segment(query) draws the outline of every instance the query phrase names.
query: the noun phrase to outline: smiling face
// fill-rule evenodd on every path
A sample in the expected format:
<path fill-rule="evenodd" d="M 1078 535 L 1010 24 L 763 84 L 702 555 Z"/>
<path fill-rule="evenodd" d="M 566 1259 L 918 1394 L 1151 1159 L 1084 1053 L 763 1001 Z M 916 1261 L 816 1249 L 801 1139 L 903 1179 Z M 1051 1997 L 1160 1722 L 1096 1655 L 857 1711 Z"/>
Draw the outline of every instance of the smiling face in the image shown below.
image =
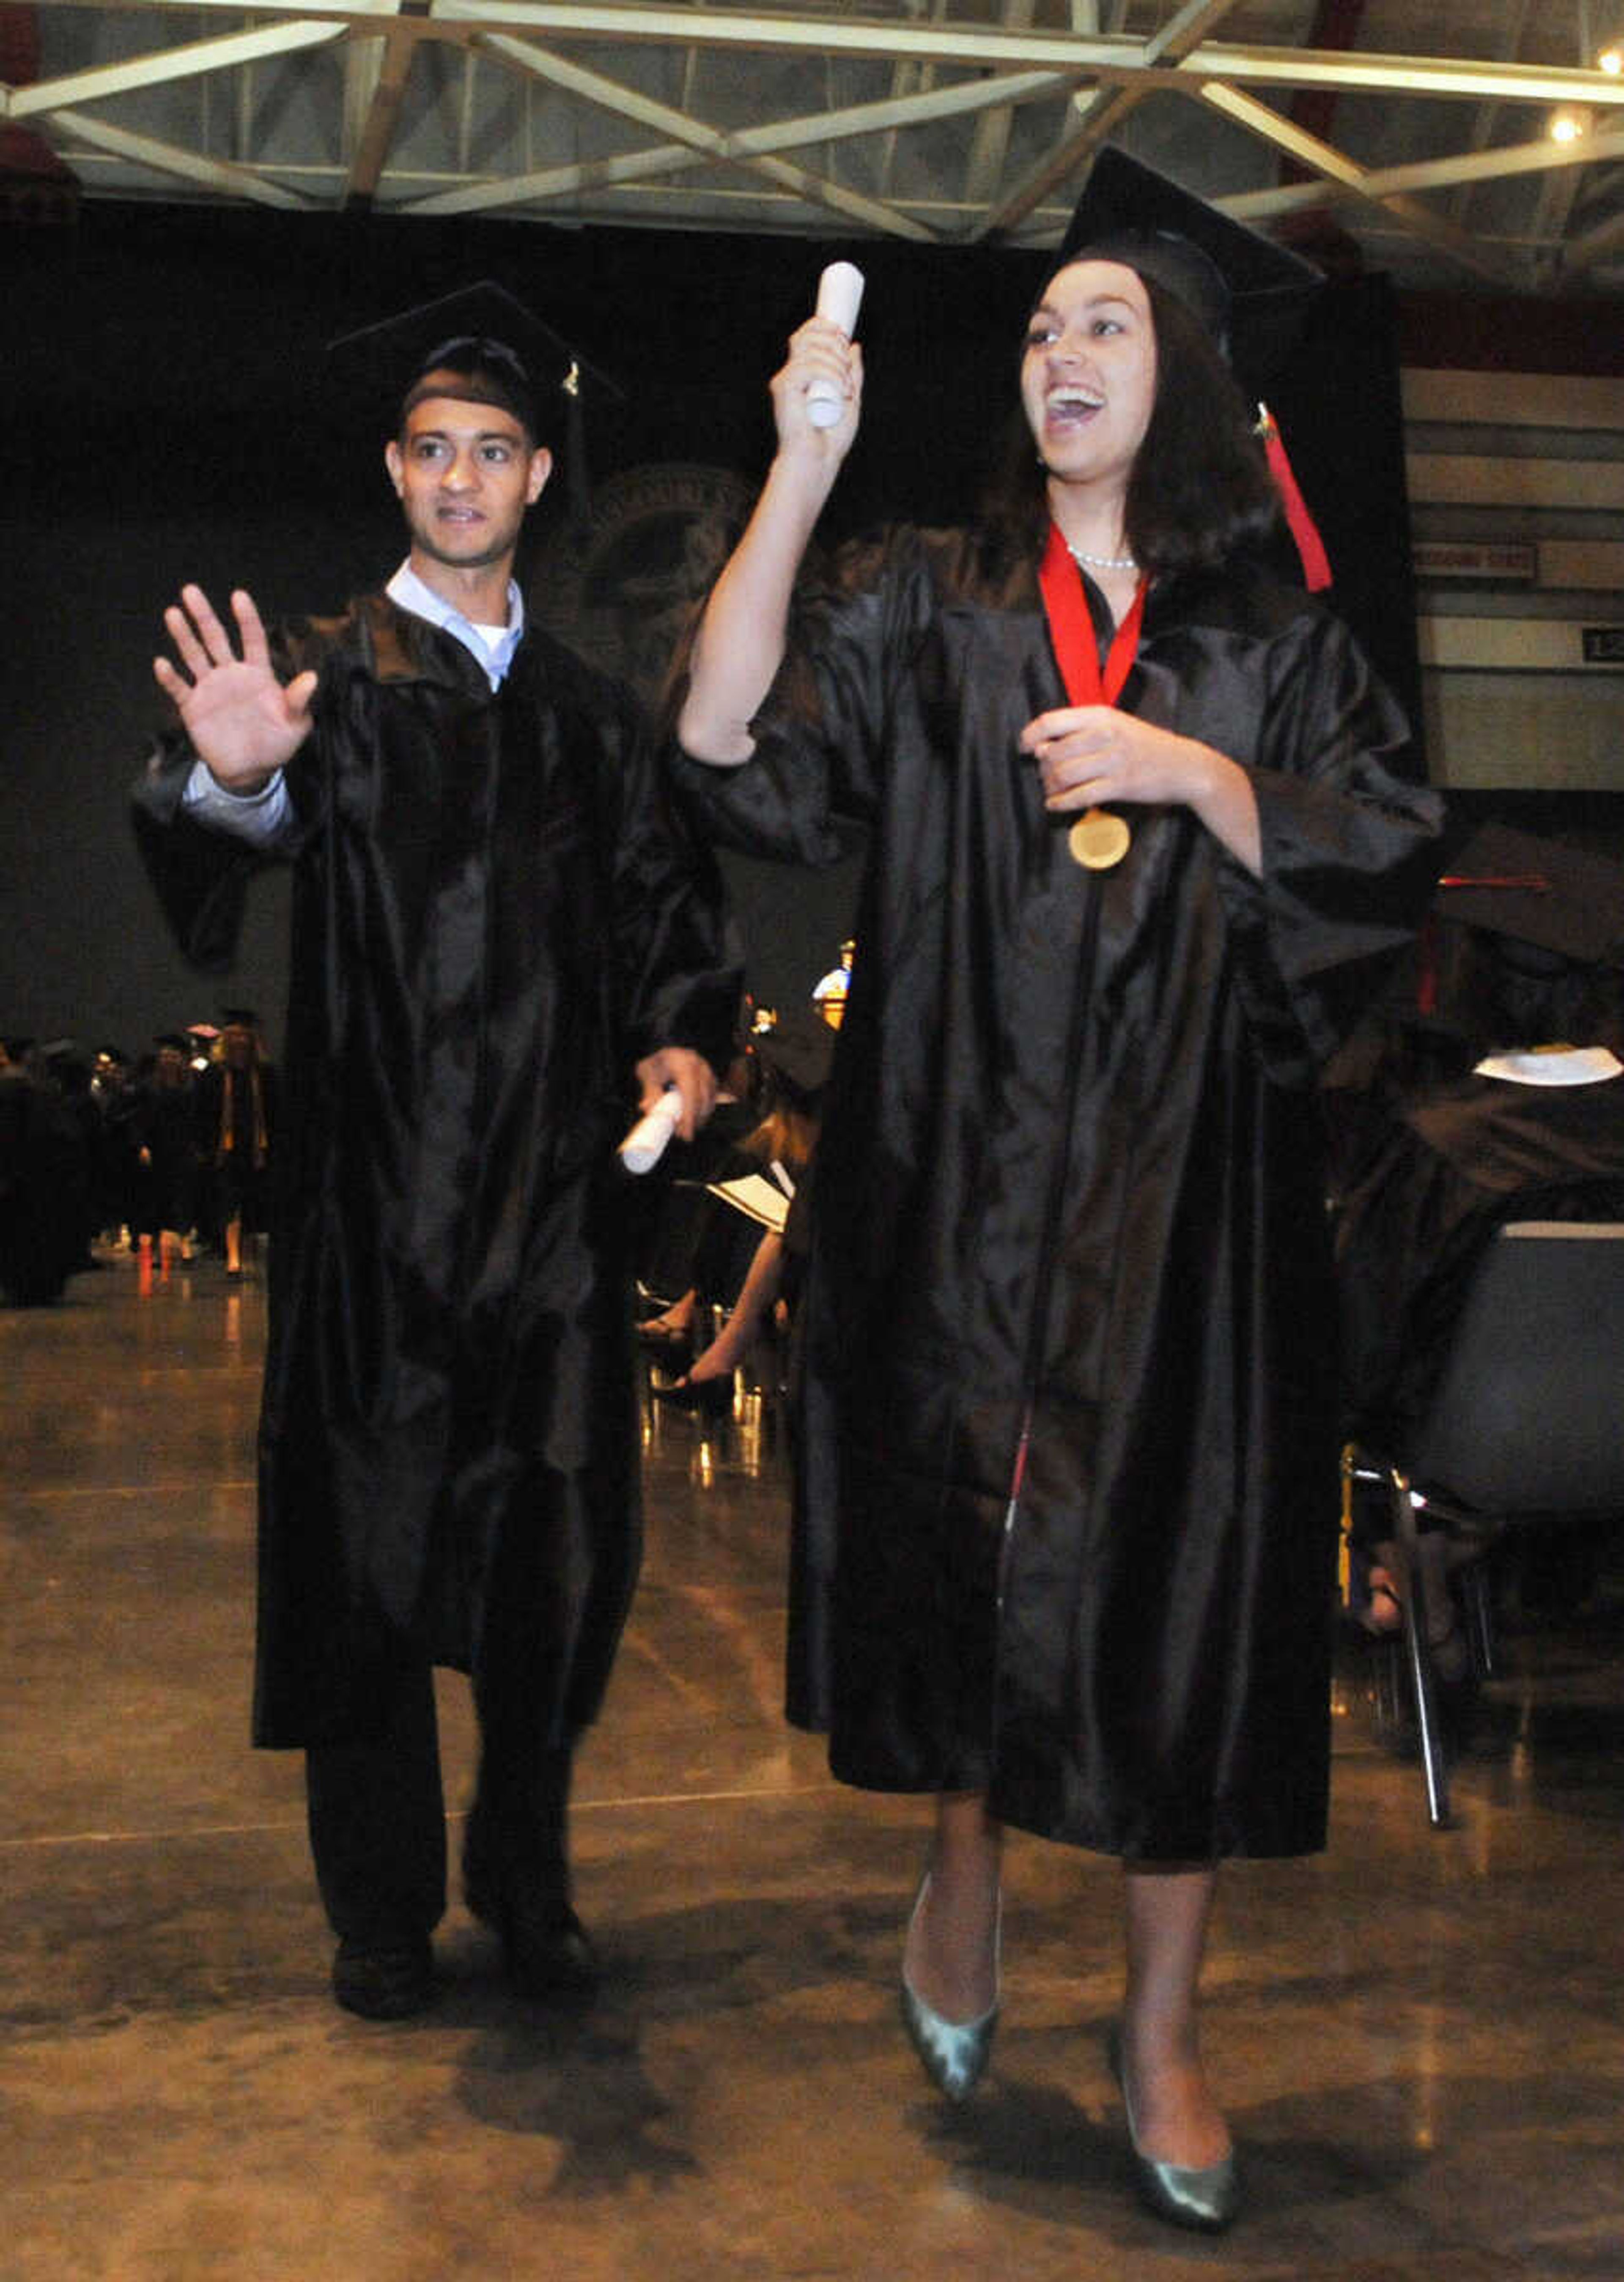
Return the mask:
<path fill-rule="evenodd" d="M 386 447 L 386 463 L 411 535 L 413 566 L 431 587 L 438 571 L 507 573 L 526 509 L 539 497 L 553 464 L 548 451 L 535 448 L 519 420 L 501 406 L 451 396 L 427 395 L 406 414 L 400 436 Z"/>
<path fill-rule="evenodd" d="M 1030 322 L 1020 377 L 1023 408 L 1040 457 L 1053 481 L 1088 487 L 1106 498 L 1121 501 L 1149 421 L 1155 397 L 1157 359 L 1154 323 L 1146 287 L 1136 272 L 1119 262 L 1090 259 L 1066 266 L 1050 280 Z"/>

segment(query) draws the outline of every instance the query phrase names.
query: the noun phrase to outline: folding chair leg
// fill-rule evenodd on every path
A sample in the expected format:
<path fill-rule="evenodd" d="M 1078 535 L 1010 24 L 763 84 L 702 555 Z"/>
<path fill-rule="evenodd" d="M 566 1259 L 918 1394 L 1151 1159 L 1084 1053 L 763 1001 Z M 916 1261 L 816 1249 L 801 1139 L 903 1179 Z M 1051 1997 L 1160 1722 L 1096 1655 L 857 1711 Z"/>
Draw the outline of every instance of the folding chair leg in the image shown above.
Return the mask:
<path fill-rule="evenodd" d="M 1473 1560 L 1462 1570 L 1459 1581 L 1475 1670 L 1481 1679 L 1496 1677 L 1496 1665 L 1491 1591 L 1487 1561 Z"/>
<path fill-rule="evenodd" d="M 1407 1655 L 1415 1704 L 1431 1826 L 1437 1830 L 1451 1827 L 1448 1787 L 1448 1770 L 1434 1680 L 1424 1580 L 1419 1556 L 1414 1502 L 1407 1479 L 1395 1469 L 1389 1479 L 1395 1538 L 1405 1574 L 1399 1580 Z"/>

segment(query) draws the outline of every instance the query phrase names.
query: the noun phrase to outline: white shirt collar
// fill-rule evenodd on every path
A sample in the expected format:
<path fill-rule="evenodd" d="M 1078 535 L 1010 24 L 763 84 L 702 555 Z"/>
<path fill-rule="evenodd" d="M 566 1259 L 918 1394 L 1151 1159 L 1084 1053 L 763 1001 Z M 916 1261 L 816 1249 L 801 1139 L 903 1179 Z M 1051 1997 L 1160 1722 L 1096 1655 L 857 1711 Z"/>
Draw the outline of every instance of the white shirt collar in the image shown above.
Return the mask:
<path fill-rule="evenodd" d="M 408 556 L 387 584 L 386 594 L 397 605 L 453 635 L 477 659 L 494 689 L 505 677 L 525 626 L 523 595 L 516 581 L 508 582 L 508 622 L 505 633 L 492 645 L 472 622 L 433 590 L 413 570 Z"/>

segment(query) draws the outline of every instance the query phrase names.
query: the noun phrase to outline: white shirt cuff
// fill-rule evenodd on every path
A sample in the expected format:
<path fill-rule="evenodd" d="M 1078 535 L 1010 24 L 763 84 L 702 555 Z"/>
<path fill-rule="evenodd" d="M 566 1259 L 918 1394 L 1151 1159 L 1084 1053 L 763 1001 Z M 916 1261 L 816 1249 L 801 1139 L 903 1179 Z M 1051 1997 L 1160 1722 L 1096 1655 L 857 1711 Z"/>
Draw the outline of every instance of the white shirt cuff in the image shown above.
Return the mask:
<path fill-rule="evenodd" d="M 220 785 L 201 759 L 196 761 L 182 795 L 182 806 L 195 820 L 233 834 L 256 846 L 268 846 L 282 836 L 293 821 L 293 812 L 283 771 L 278 770 L 263 787 L 250 794 L 237 794 Z"/>

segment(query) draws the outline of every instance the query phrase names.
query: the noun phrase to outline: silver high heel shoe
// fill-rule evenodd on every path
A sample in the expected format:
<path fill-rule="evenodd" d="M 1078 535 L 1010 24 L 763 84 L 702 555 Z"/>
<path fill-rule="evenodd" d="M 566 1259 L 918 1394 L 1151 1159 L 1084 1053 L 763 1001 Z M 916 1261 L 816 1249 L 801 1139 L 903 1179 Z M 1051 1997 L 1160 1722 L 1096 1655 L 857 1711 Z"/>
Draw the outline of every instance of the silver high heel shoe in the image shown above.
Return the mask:
<path fill-rule="evenodd" d="M 953 2023 L 935 2011 L 912 1986 L 907 1977 L 905 1936 L 900 1985 L 901 2011 L 906 2032 L 929 2080 L 946 2098 L 958 2102 L 968 2096 L 986 2068 L 999 2012 L 998 1958 L 1001 1938 L 1001 1898 L 994 1929 L 995 1990 L 993 2004 L 981 2015 L 964 2022 Z M 909 1922 L 910 1936 L 929 1889 L 930 1873 L 927 1870 L 921 1878 Z"/>
<path fill-rule="evenodd" d="M 1239 2169 L 1233 2148 L 1216 2164 L 1201 2167 L 1182 2166 L 1145 2155 L 1140 2149 L 1126 2084 L 1120 2027 L 1112 2027 L 1107 2038 L 1107 2061 L 1122 2095 L 1138 2190 L 1143 2202 L 1151 2212 L 1170 2224 L 1189 2230 L 1211 2233 L 1223 2232 L 1233 2223 L 1241 2203 Z"/>

